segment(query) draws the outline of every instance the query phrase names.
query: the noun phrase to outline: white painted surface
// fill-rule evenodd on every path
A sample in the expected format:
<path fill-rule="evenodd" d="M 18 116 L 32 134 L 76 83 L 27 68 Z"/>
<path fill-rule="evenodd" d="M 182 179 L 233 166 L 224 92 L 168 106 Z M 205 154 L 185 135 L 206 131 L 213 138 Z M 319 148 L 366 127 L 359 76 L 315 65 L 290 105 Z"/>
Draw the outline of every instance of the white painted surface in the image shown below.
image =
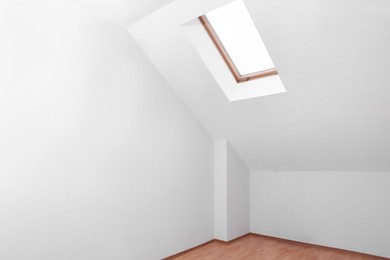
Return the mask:
<path fill-rule="evenodd" d="M 216 140 L 215 143 L 214 163 L 215 167 L 214 192 L 214 226 L 215 238 L 224 241 L 229 241 L 245 234 L 249 233 L 249 171 L 226 140 Z"/>
<path fill-rule="evenodd" d="M 228 176 L 227 175 L 227 140 L 216 140 L 214 143 L 214 238 L 220 240 L 224 241 L 228 241 L 227 217 L 228 211 L 227 207 L 228 203 L 227 199 L 227 191 L 228 187 L 227 180 Z"/>
<path fill-rule="evenodd" d="M 70 0 L 70 1 L 80 5 L 92 11 L 108 20 L 118 24 L 125 27 L 158 9 L 168 4 L 174 0 L 141 0 L 143 1 L 135 0 Z"/>
<path fill-rule="evenodd" d="M 93 15 L 79 6 L 65 2 L 45 0 L 0 1 L 0 4 L 0 219 L 0 259 L 15 260 L 87 260 L 128 259 L 147 260 L 158 259 L 197 245 L 213 238 L 213 141 L 169 87 L 125 30 Z"/>
<path fill-rule="evenodd" d="M 255 171 L 250 173 L 251 228 L 251 232 L 299 241 L 377 255 L 386 257 L 390 257 L 390 208 L 389 204 L 390 192 L 390 172 L 263 172 Z"/>
<path fill-rule="evenodd" d="M 390 171 L 390 115 L 389 111 L 390 53 L 390 1 L 382 0 L 331 1 L 311 0 L 285 1 L 248 0 L 244 1 L 279 73 L 287 92 L 280 95 L 274 95 L 235 102 L 229 102 L 199 55 L 179 26 L 231 1 L 213 0 L 177 0 L 148 16 L 131 27 L 137 35 L 137 41 L 158 69 L 215 139 L 228 139 L 250 170 L 326 170 L 349 171 Z"/>
<path fill-rule="evenodd" d="M 227 144 L 227 228 L 227 240 L 229 241 L 246 234 L 250 232 L 249 201 L 249 171 L 241 160 L 229 144 Z"/>

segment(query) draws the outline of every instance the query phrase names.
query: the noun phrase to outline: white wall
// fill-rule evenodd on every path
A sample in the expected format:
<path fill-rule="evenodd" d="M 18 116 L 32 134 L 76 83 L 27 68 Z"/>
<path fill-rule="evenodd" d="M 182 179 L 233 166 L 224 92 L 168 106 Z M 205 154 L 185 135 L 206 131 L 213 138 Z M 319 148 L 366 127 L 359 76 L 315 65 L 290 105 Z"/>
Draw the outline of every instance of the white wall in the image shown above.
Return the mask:
<path fill-rule="evenodd" d="M 250 232 L 249 199 L 249 171 L 241 159 L 236 153 L 229 143 L 227 146 L 227 208 L 228 215 L 227 213 L 227 239 L 231 240 L 246 234 Z"/>
<path fill-rule="evenodd" d="M 0 231 L 0 259 L 15 260 L 57 260 L 158 259 L 186 249 L 213 238 L 213 141 L 169 87 L 142 52 L 126 30 L 99 18 L 78 6 L 66 2 L 45 0 L 0 1 Z"/>
<path fill-rule="evenodd" d="M 228 211 L 227 207 L 228 203 L 227 193 L 228 185 L 227 181 L 228 177 L 227 172 L 227 140 L 216 140 L 214 143 L 214 238 L 220 240 L 224 241 L 228 241 L 228 231 L 227 227 L 228 219 Z"/>
<path fill-rule="evenodd" d="M 235 152 L 234 150 L 226 140 L 216 140 L 215 143 L 214 163 L 215 167 L 214 180 L 214 218 L 215 238 L 224 241 L 229 241 L 245 234 L 249 233 L 249 172 L 245 165 Z"/>
<path fill-rule="evenodd" d="M 390 192 L 390 173 L 386 172 L 263 172 L 253 171 L 250 175 L 251 227 L 251 232 L 299 241 L 377 255 L 386 257 L 390 257 L 390 208 L 389 204 Z"/>

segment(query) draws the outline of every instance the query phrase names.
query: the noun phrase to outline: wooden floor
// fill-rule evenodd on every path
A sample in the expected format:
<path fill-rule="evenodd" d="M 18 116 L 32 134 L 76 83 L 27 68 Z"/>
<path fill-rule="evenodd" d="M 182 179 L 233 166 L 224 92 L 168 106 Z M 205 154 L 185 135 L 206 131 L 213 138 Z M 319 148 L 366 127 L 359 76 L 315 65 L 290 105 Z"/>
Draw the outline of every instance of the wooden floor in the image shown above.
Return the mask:
<path fill-rule="evenodd" d="M 379 260 L 388 259 L 341 250 L 312 245 L 269 237 L 250 234 L 229 243 L 214 241 L 201 247 L 197 248 L 182 255 L 168 259 L 185 260 L 203 259 L 206 260 L 216 259 L 231 260 L 237 260 L 244 259 L 248 260 L 252 259 L 279 260 L 283 259 L 290 260 L 296 259 L 301 260 L 312 259 L 325 260 Z"/>

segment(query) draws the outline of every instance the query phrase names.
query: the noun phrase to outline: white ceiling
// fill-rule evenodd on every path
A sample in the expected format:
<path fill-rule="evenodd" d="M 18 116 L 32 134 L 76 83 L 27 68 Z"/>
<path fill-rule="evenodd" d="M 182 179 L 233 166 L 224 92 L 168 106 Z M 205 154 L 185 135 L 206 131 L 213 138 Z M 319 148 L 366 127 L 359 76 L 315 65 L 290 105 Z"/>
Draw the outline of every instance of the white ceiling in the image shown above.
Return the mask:
<path fill-rule="evenodd" d="M 244 0 L 287 89 L 286 93 L 241 101 L 229 102 L 179 26 L 216 7 L 229 2 L 229 0 L 175 0 L 174 2 L 131 25 L 129 30 L 162 74 L 214 138 L 227 138 L 251 170 L 311 170 L 390 171 L 390 0 L 346 0 L 342 1 L 304 0 L 291 1 L 283 0 Z M 154 1 L 157 7 L 165 1 Z"/>
<path fill-rule="evenodd" d="M 156 10 L 173 1 L 173 0 L 110 0 L 69 0 L 86 8 L 93 11 L 99 15 L 113 22 L 125 27 L 147 15 Z"/>

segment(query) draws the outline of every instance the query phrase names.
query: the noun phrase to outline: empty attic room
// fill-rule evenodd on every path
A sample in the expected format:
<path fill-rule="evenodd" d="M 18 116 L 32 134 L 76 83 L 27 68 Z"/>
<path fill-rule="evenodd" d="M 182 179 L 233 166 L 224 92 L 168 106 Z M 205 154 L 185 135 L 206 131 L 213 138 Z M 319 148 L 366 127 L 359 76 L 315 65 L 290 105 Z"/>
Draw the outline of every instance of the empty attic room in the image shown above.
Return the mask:
<path fill-rule="evenodd" d="M 273 260 L 359 260 L 390 259 L 390 2 L 385 0 L 296 0 L 142 0 L 1 0 L 0 8 L 0 260 L 158 260 L 162 259 L 193 260 Z"/>

